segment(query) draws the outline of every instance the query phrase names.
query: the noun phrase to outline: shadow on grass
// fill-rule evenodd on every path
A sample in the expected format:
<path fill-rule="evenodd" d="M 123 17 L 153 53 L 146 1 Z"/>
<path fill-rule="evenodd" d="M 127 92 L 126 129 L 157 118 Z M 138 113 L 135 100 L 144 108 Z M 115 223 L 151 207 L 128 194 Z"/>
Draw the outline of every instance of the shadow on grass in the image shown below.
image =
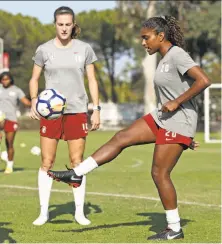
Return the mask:
<path fill-rule="evenodd" d="M 148 217 L 150 221 L 150 226 L 149 231 L 151 231 L 157 233 L 165 229 L 166 229 L 167 225 L 166 219 L 166 215 L 163 213 L 138 213 L 137 215 L 141 216 Z M 181 217 L 181 227 L 183 227 L 189 223 L 189 222 L 193 222 L 193 220 L 186 219 L 182 219 Z"/>
<path fill-rule="evenodd" d="M 24 170 L 26 169 L 24 168 L 15 168 L 17 167 L 13 168 L 13 172 L 25 171 Z M 0 172 L 0 173 L 5 171 L 5 169 L 1 169 Z"/>
<path fill-rule="evenodd" d="M 0 222 L 0 243 L 5 243 L 3 242 L 12 243 L 16 243 L 16 242 L 12 237 L 8 236 L 15 231 L 11 230 L 13 229 L 5 228 L 6 225 L 12 224 L 8 222 Z"/>
<path fill-rule="evenodd" d="M 91 231 L 100 229 L 106 229 L 120 227 L 141 226 L 145 226 L 150 227 L 149 230 L 157 233 L 166 228 L 166 219 L 165 214 L 161 213 L 138 213 L 137 215 L 146 217 L 147 218 L 148 216 L 148 220 L 131 222 L 119 223 L 107 224 L 89 227 L 81 228 L 82 229 L 65 230 L 57 231 L 60 232 L 71 232 L 75 233 L 82 232 Z M 193 221 L 191 220 L 185 219 L 181 219 L 181 225 L 184 226 L 189 222 Z"/>
<path fill-rule="evenodd" d="M 71 223 L 74 221 L 66 220 L 56 220 L 52 221 L 53 219 L 57 217 L 65 214 L 69 214 L 74 215 L 75 211 L 75 206 L 74 202 L 69 202 L 65 204 L 55 205 L 50 205 L 49 210 L 50 211 L 49 214 L 50 223 L 57 224 L 62 224 Z M 86 202 L 84 206 L 84 212 L 86 216 L 90 214 L 95 214 L 100 213 L 102 212 L 101 208 L 97 205 L 91 204 L 90 202 Z"/>

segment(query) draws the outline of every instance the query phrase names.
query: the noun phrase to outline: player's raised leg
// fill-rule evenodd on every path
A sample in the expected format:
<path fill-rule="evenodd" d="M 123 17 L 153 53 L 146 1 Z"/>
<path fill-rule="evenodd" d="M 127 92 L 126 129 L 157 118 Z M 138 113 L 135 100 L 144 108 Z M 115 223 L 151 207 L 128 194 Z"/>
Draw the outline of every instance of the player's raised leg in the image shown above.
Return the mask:
<path fill-rule="evenodd" d="M 85 160 L 73 170 L 65 171 L 54 171 L 48 170 L 48 174 L 55 179 L 58 179 L 66 183 L 71 184 L 75 187 L 77 187 L 81 184 L 82 176 L 88 173 L 98 167 L 102 165 L 111 161 L 119 155 L 123 149 L 135 145 L 143 144 L 154 143 L 156 139 L 156 136 L 147 124 L 144 119 L 140 118 L 134 122 L 131 126 L 118 132 L 105 144 L 89 157 Z"/>
<path fill-rule="evenodd" d="M 82 182 L 81 186 L 77 188 L 73 188 L 74 199 L 75 205 L 75 220 L 81 225 L 88 225 L 92 222 L 85 217 L 84 210 L 85 193 L 86 185 L 86 176 L 83 176 Z M 69 140 L 67 141 L 69 150 L 69 154 L 70 158 L 71 166 L 73 168 L 77 167 L 82 161 L 83 159 L 83 155 L 85 147 L 85 142 L 86 142 L 85 138 L 78 138 L 80 139 L 73 140 Z"/>
<path fill-rule="evenodd" d="M 35 225 L 41 225 L 45 224 L 48 220 L 49 217 L 48 210 L 50 196 L 52 184 L 52 179 L 47 175 L 47 171 L 52 168 L 53 165 L 55 160 L 56 155 L 56 151 L 58 143 L 58 139 L 52 139 L 45 137 L 40 136 L 41 144 L 41 153 L 42 161 L 41 166 L 38 173 L 38 188 L 39 192 L 40 210 L 40 214 L 38 218 L 32 223 Z"/>
<path fill-rule="evenodd" d="M 152 170 L 152 177 L 156 186 L 158 190 L 159 195 L 166 213 L 166 218 L 168 225 L 166 230 L 150 237 L 147 238 L 150 240 L 159 240 L 176 239 L 180 239 L 184 237 L 180 224 L 180 219 L 177 207 L 177 198 L 176 191 L 172 182 L 170 174 L 184 150 L 182 145 L 178 144 L 164 144 L 162 145 L 156 145 L 154 152 Z"/>

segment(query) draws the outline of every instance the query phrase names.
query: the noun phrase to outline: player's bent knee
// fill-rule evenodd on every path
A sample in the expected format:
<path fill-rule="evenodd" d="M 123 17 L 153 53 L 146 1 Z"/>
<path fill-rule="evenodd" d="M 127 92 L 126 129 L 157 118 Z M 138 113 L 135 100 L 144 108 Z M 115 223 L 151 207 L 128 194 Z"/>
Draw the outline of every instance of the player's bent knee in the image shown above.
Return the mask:
<path fill-rule="evenodd" d="M 125 130 L 125 129 L 122 130 L 116 133 L 114 137 L 113 138 L 114 142 L 115 140 L 115 145 L 117 145 L 121 147 L 123 147 L 127 146 L 127 134 Z"/>
<path fill-rule="evenodd" d="M 42 162 L 41 166 L 42 170 L 46 171 L 50 170 L 53 166 L 54 162 L 54 159 L 43 159 Z"/>
<path fill-rule="evenodd" d="M 164 170 L 166 169 L 162 169 L 155 167 L 153 167 L 151 172 L 151 176 L 152 176 L 154 182 L 157 183 L 161 182 L 161 181 L 167 177 L 169 177 L 170 173 L 171 172 Z"/>

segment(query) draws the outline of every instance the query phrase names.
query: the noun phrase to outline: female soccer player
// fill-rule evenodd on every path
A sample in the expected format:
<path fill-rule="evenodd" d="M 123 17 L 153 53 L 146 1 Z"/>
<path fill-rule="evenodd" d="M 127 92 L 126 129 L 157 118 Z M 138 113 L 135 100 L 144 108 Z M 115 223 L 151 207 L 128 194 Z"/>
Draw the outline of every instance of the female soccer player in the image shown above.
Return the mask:
<path fill-rule="evenodd" d="M 93 63 L 98 59 L 90 45 L 82 41 L 75 39 L 80 32 L 80 28 L 75 21 L 75 16 L 73 10 L 68 7 L 60 7 L 54 13 L 54 20 L 56 31 L 56 37 L 53 39 L 39 46 L 33 59 L 34 63 L 32 77 L 30 81 L 30 93 L 32 101 L 31 116 L 34 119 L 39 119 L 36 109 L 36 105 L 38 90 L 38 81 L 42 70 L 44 70 L 46 85 L 47 89 L 52 88 L 57 90 L 63 94 L 67 100 L 67 106 L 65 110 L 65 115 L 58 119 L 54 120 L 48 120 L 41 118 L 40 123 L 40 139 L 42 155 L 42 163 L 38 175 L 38 181 L 40 204 L 41 209 L 39 217 L 32 223 L 35 225 L 42 225 L 48 221 L 48 210 L 51 187 L 52 187 L 52 179 L 47 175 L 47 171 L 53 167 L 56 155 L 57 145 L 60 139 L 66 140 L 68 145 L 70 161 L 73 168 L 77 166 L 83 159 L 86 137 L 88 133 L 87 124 L 87 107 L 88 99 L 84 85 L 84 72 L 86 71 L 89 83 L 89 88 L 93 104 L 93 113 L 91 117 L 92 126 L 91 130 L 95 130 L 99 128 L 100 122 L 100 111 L 98 89 L 98 84 L 95 75 Z M 78 189 L 73 189 L 75 204 L 75 220 L 82 225 L 87 225 L 91 222 L 84 216 L 84 204 L 86 179 L 84 176 L 82 184 Z"/>
<path fill-rule="evenodd" d="M 3 86 L 0 86 L 0 111 L 2 111 L 5 115 L 5 119 L 3 129 L 5 133 L 5 141 L 7 150 L 8 158 L 6 162 L 6 168 L 4 173 L 9 174 L 13 172 L 14 158 L 14 141 L 15 137 L 18 127 L 16 112 L 18 103 L 18 101 L 23 103 L 26 106 L 31 106 L 31 102 L 26 98 L 24 93 L 20 88 L 15 85 L 14 84 L 14 80 L 12 75 L 8 72 L 3 72 L 0 76 L 0 84 Z M 1 134 L 0 137 L 1 139 Z"/>
<path fill-rule="evenodd" d="M 82 176 L 105 163 L 109 162 L 119 155 L 122 150 L 130 146 L 142 144 L 155 143 L 152 168 L 152 177 L 154 181 L 164 208 L 166 212 L 166 219 L 168 223 L 166 230 L 148 238 L 151 240 L 159 240 L 176 239 L 185 238 L 180 225 L 180 219 L 177 207 L 177 197 L 175 189 L 170 176 L 171 172 L 179 159 L 183 151 L 189 147 L 195 134 L 197 122 L 197 110 L 194 97 L 200 93 L 211 84 L 206 75 L 183 48 L 184 44 L 183 34 L 175 18 L 170 16 L 164 17 L 153 17 L 144 22 L 141 29 L 142 45 L 150 55 L 158 52 L 162 57 L 157 68 L 154 80 L 156 94 L 159 107 L 149 114 L 139 119 L 127 128 L 118 132 L 114 137 L 78 166 L 74 169 L 66 171 L 49 171 L 48 174 L 52 177 L 56 179 L 72 185 L 76 187 L 81 184 Z M 191 147 L 196 147 L 195 142 Z"/>

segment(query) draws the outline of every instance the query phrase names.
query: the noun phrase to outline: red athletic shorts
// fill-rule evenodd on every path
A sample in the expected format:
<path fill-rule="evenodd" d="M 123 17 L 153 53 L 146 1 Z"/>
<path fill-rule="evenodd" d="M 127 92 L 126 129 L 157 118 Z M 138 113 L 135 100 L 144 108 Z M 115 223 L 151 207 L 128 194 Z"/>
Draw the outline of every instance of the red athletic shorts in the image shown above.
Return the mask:
<path fill-rule="evenodd" d="M 57 119 L 51 120 L 47 120 L 43 118 L 41 118 L 40 123 L 40 134 L 41 136 L 50 138 L 55 139 L 72 140 L 86 137 L 88 135 L 87 120 L 87 114 L 85 113 L 77 113 L 75 114 L 70 114 L 64 115 Z"/>
<path fill-rule="evenodd" d="M 4 131 L 7 132 L 16 132 L 18 128 L 18 123 L 14 121 L 6 120 L 5 119 L 4 126 Z"/>
<path fill-rule="evenodd" d="M 150 128 L 155 135 L 156 137 L 156 144 L 182 144 L 188 147 L 191 143 L 192 142 L 192 138 L 188 137 L 182 135 L 162 128 L 157 125 L 151 114 L 150 114 L 143 116 L 143 118 L 147 123 Z"/>

